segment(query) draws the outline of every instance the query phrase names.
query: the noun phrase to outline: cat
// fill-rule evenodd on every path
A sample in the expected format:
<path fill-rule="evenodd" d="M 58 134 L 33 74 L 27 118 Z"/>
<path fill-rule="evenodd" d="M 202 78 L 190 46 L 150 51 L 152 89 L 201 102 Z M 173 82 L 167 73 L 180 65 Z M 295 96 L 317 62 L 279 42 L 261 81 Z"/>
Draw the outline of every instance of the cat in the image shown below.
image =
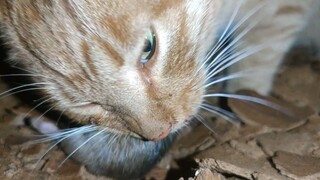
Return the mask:
<path fill-rule="evenodd" d="M 157 163 L 170 147 L 179 131 L 183 131 L 199 114 L 200 110 L 212 109 L 204 104 L 207 98 L 227 95 L 210 93 L 210 88 L 218 83 L 226 81 L 226 92 L 233 92 L 242 88 L 251 88 L 263 94 L 270 92 L 273 78 L 284 55 L 295 40 L 297 34 L 305 25 L 318 3 L 314 0 L 250 0 L 234 1 L 212 0 L 121 0 L 115 1 L 93 0 L 62 0 L 58 1 L 46 0 L 0 0 L 0 23 L 6 45 L 10 48 L 10 56 L 8 61 L 24 69 L 35 83 L 24 86 L 40 90 L 55 109 L 61 112 L 70 119 L 82 125 L 76 132 L 72 131 L 64 137 L 57 140 L 69 156 L 86 165 L 91 172 L 119 179 L 141 177 Z M 242 70 L 256 68 L 257 73 L 251 74 L 249 80 L 238 78 L 244 76 Z M 260 71 L 257 67 L 263 67 L 267 72 Z M 221 74 L 229 74 L 219 78 Z"/>

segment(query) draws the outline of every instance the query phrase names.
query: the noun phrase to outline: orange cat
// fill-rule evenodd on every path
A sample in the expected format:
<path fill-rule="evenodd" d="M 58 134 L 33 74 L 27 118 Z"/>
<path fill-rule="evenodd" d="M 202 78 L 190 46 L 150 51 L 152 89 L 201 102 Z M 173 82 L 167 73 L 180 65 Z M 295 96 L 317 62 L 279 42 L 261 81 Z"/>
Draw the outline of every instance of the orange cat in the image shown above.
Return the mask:
<path fill-rule="evenodd" d="M 84 125 L 78 132 L 60 139 L 66 152 L 87 166 L 92 172 L 117 178 L 142 177 L 163 155 L 172 142 L 175 132 L 187 125 L 203 106 L 204 99 L 219 94 L 208 94 L 208 89 L 218 83 L 240 77 L 242 73 L 232 73 L 262 65 L 269 73 L 253 74 L 254 78 L 229 82 L 227 89 L 231 92 L 243 87 L 252 88 L 262 93 L 266 93 L 271 89 L 272 79 L 283 56 L 295 39 L 297 32 L 303 28 L 316 3 L 316 0 L 253 0 L 233 1 L 211 0 L 122 0 L 115 1 L 94 0 L 0 0 L 0 20 L 6 42 L 11 49 L 10 60 L 25 69 L 48 97 L 47 101 L 53 104 L 55 108 L 72 120 Z M 222 78 L 215 78 L 228 69 L 231 74 Z"/>

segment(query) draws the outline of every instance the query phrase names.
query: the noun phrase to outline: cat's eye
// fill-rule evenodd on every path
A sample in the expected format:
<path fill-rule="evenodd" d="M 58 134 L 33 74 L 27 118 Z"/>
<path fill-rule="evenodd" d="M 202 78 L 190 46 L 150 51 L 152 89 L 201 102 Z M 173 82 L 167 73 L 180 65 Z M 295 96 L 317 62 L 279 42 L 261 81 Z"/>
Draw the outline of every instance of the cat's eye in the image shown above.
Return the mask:
<path fill-rule="evenodd" d="M 156 43 L 155 36 L 152 30 L 149 30 L 146 37 L 145 42 L 144 48 L 140 59 L 140 62 L 143 64 L 147 63 L 152 57 L 154 54 L 156 47 Z"/>

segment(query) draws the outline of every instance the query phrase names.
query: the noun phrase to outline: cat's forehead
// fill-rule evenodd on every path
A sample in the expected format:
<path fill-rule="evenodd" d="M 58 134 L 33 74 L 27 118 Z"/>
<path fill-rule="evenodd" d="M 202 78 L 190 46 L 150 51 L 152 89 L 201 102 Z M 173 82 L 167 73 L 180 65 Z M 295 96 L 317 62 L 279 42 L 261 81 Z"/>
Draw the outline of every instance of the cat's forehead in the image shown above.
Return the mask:
<path fill-rule="evenodd" d="M 205 20 L 210 12 L 207 8 L 212 7 L 214 1 L 202 0 L 201 3 L 197 0 L 178 0 L 174 1 L 168 0 L 155 0 L 151 1 L 141 0 L 135 0 L 129 1 L 121 0 L 119 1 L 103 1 L 87 2 L 88 4 L 84 7 L 80 7 L 80 3 L 78 7 L 72 7 L 76 10 L 83 10 L 77 18 L 84 19 L 88 17 L 96 24 L 96 28 L 101 28 L 100 33 L 105 33 L 109 40 L 119 43 L 119 48 L 128 47 L 135 47 L 138 41 L 143 41 L 144 38 L 147 31 L 153 28 L 157 33 L 161 27 L 163 29 L 162 33 L 168 37 L 159 37 L 164 39 L 187 38 L 194 42 L 199 42 L 199 33 L 201 33 L 204 23 L 211 21 L 209 20 Z"/>
<path fill-rule="evenodd" d="M 202 0 L 203 1 L 195 0 L 152 0 L 151 1 L 145 0 L 135 0 L 103 1 L 99 0 L 93 2 L 89 1 L 84 4 L 79 3 L 74 9 L 78 9 L 85 10 L 87 15 L 92 17 L 101 22 L 107 22 L 111 19 L 118 20 L 118 23 L 128 24 L 134 22 L 138 22 L 137 26 L 141 26 L 138 21 L 148 24 L 154 19 L 164 17 L 173 19 L 178 20 L 176 15 L 180 14 L 189 15 L 191 19 L 191 13 L 195 19 L 197 15 L 203 16 L 208 12 L 207 8 L 209 7 L 208 5 L 216 1 Z M 171 11 L 172 17 L 165 16 L 168 11 Z M 195 13 L 196 11 L 201 13 Z"/>

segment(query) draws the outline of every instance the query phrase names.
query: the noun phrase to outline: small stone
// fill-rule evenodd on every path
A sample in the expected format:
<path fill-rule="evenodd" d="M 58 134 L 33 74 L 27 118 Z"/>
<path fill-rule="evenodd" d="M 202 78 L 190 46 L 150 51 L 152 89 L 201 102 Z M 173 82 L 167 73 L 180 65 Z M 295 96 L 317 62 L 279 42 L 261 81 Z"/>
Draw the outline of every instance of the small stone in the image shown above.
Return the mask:
<path fill-rule="evenodd" d="M 280 151 L 276 153 L 276 155 L 272 159 L 276 167 L 281 173 L 282 174 L 294 179 L 304 179 L 308 180 L 320 178 L 320 158 L 318 158 L 307 156 L 302 156 L 295 154 L 287 152 Z"/>
<path fill-rule="evenodd" d="M 201 168 L 206 168 L 213 169 L 220 173 L 224 173 L 237 176 L 244 178 L 250 179 L 254 173 L 258 178 L 256 179 L 279 179 L 277 180 L 287 179 L 283 176 L 278 174 L 278 173 L 270 164 L 266 158 L 255 159 L 243 153 L 238 151 L 227 144 L 224 144 L 219 146 L 211 148 L 203 152 L 196 156 L 197 162 Z"/>
<path fill-rule="evenodd" d="M 9 136 L 5 138 L 5 145 L 9 146 L 20 145 L 28 141 L 29 140 L 30 140 L 29 138 L 19 135 L 9 135 Z"/>
<path fill-rule="evenodd" d="M 42 144 L 33 144 L 35 145 L 30 145 L 30 146 L 26 148 L 21 151 L 22 155 L 34 155 L 40 153 L 42 148 Z"/>
<path fill-rule="evenodd" d="M 163 179 L 167 179 L 166 178 L 168 172 L 168 169 L 156 168 L 153 169 L 153 170 L 146 175 L 145 180 Z"/>
<path fill-rule="evenodd" d="M 319 95 L 320 74 L 319 67 L 320 57 L 312 57 L 310 61 L 302 61 L 304 64 L 298 66 L 290 67 L 284 67 L 281 72 L 281 76 L 278 76 L 275 81 L 274 84 L 273 92 L 276 96 L 299 105 L 310 105 L 314 110 L 318 111 L 320 110 Z M 293 62 L 296 62 L 295 59 L 287 59 Z"/>
<path fill-rule="evenodd" d="M 76 175 L 78 175 L 80 171 L 81 165 L 72 160 L 70 160 L 66 161 L 57 171 L 57 174 L 65 176 Z"/>
<path fill-rule="evenodd" d="M 13 163 L 12 163 L 7 166 L 11 169 L 17 169 L 17 166 Z"/>
<path fill-rule="evenodd" d="M 263 149 L 269 156 L 273 156 L 274 155 L 276 151 L 284 151 L 293 153 L 298 154 L 307 154 L 311 152 L 314 148 L 314 147 L 311 142 L 315 142 L 315 138 L 314 140 L 311 135 L 307 132 L 300 133 L 288 132 L 279 132 L 277 133 L 273 133 L 260 135 L 257 139 L 258 142 Z"/>
<path fill-rule="evenodd" d="M 182 158 L 200 151 L 209 147 L 215 143 L 215 139 L 211 136 L 212 132 L 207 128 L 203 125 L 202 124 L 193 128 L 192 132 L 188 133 L 188 134 L 181 137 L 176 142 L 173 146 L 170 151 L 171 156 L 176 159 Z"/>
<path fill-rule="evenodd" d="M 13 177 L 17 172 L 15 171 L 17 170 L 9 169 L 5 171 L 4 174 L 5 176 L 9 178 L 13 178 Z"/>
<path fill-rule="evenodd" d="M 257 144 L 255 140 L 249 140 L 249 141 L 241 139 L 242 140 L 231 140 L 230 143 L 231 146 L 238 151 L 254 159 L 258 160 L 262 158 L 266 158 L 265 154 L 264 153 L 261 149 Z"/>
<path fill-rule="evenodd" d="M 317 149 L 315 149 L 311 152 L 312 156 L 320 157 L 320 147 L 317 147 Z"/>
<path fill-rule="evenodd" d="M 38 170 L 37 166 L 38 167 L 42 165 L 39 163 L 40 164 L 33 162 L 31 163 L 28 163 L 23 165 L 23 167 L 27 169 L 28 170 L 33 170 L 31 171 Z"/>
<path fill-rule="evenodd" d="M 241 90 L 236 93 L 244 96 L 249 96 L 253 98 L 257 98 L 256 100 L 266 104 L 264 105 L 258 103 L 241 100 L 235 99 L 228 99 L 228 103 L 232 110 L 247 124 L 255 126 L 265 126 L 272 129 L 277 130 L 289 130 L 297 127 L 305 123 L 308 117 L 314 113 L 312 109 L 308 107 L 300 107 L 294 106 L 290 103 L 283 101 L 270 97 L 265 97 L 260 95 L 253 91 L 247 90 Z"/>
<path fill-rule="evenodd" d="M 226 180 L 224 176 L 220 174 L 215 172 L 214 174 L 210 169 L 199 169 L 196 173 L 196 175 L 195 180 Z"/>

